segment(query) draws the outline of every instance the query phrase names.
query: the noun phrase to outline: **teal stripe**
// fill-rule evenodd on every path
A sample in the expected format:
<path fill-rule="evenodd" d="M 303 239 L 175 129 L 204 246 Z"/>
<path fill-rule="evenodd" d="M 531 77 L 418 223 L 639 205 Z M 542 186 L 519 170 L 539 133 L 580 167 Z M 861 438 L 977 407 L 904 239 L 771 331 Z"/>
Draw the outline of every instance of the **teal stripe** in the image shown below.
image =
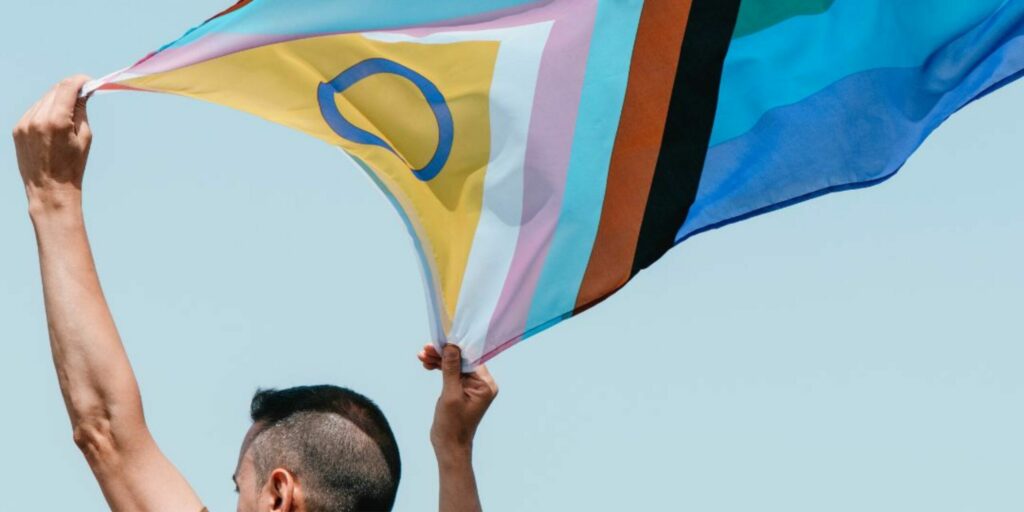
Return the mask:
<path fill-rule="evenodd" d="M 793 104 L 852 74 L 883 67 L 913 67 L 922 65 L 933 52 L 985 18 L 1003 4 L 1005 0 L 837 0 L 831 9 L 820 15 L 793 18 L 781 24 L 733 42 L 724 71 L 719 107 L 711 140 L 713 146 L 737 137 L 750 130 L 764 114 L 775 108 Z"/>
<path fill-rule="evenodd" d="M 744 0 L 741 4 L 737 25 L 734 32 L 734 38 L 740 38 L 763 30 L 797 16 L 812 15 L 819 14 L 829 9 L 836 0 Z"/>
<path fill-rule="evenodd" d="M 604 0 L 599 3 L 575 131 L 561 213 L 544 267 L 541 273 L 527 321 L 528 330 L 553 318 L 572 312 L 596 236 L 603 204 L 607 174 L 624 99 L 635 37 L 643 4 L 642 0 Z"/>
<path fill-rule="evenodd" d="M 290 35 L 362 31 L 430 24 L 451 19 L 476 16 L 535 3 L 539 0 L 488 0 L 484 1 L 444 0 L 256 0 L 250 5 L 204 24 L 192 30 L 167 47 L 180 47 L 211 33 L 222 32 L 251 35 Z"/>

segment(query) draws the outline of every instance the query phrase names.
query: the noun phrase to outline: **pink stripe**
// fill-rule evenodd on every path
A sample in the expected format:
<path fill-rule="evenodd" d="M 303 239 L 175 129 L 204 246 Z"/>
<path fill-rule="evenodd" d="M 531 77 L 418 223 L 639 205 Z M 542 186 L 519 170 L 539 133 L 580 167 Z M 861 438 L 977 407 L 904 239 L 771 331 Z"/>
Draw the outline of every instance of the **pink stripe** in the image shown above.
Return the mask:
<path fill-rule="evenodd" d="M 524 173 L 524 207 L 519 237 L 513 261 L 489 328 L 483 361 L 521 338 L 542 268 L 550 248 L 561 210 L 586 65 L 596 14 L 596 0 L 565 0 L 557 3 L 565 9 L 553 27 L 541 64 L 528 141 Z"/>
<path fill-rule="evenodd" d="M 565 0 L 544 0 L 534 4 L 527 10 L 520 8 L 509 10 L 498 16 L 487 16 L 491 19 L 474 22 L 469 20 L 459 23 L 442 26 L 434 25 L 429 25 L 391 30 L 373 31 L 369 32 L 399 33 L 414 37 L 423 37 L 442 32 L 455 32 L 506 28 L 556 20 L 565 16 L 572 10 L 568 5 L 572 2 Z"/>

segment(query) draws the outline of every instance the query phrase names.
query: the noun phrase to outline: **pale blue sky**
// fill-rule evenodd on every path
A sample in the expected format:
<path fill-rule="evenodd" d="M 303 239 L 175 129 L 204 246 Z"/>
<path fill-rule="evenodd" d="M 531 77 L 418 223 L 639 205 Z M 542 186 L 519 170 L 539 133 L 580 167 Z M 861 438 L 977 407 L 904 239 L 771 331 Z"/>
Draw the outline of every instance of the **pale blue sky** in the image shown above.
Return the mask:
<path fill-rule="evenodd" d="M 488 511 L 673 510 L 748 512 L 1018 511 L 1024 509 L 1024 268 L 1024 177 L 1020 156 L 1024 135 L 1024 86 L 1014 85 L 968 108 L 939 130 L 896 178 L 876 188 L 827 197 L 691 239 L 602 306 L 507 351 L 490 365 L 503 390 L 480 431 L 475 462 Z M 160 443 L 214 511 L 234 510 L 231 478 L 251 393 L 258 387 L 330 382 L 350 386 L 378 400 L 392 422 L 402 449 L 404 472 L 397 511 L 427 511 L 436 505 L 436 474 L 427 434 L 439 381 L 420 368 L 413 355 L 426 340 L 427 323 L 414 251 L 397 215 L 363 176 L 330 147 L 304 135 L 228 109 L 168 96 L 131 93 L 95 98 L 90 107 L 96 139 L 86 182 L 86 216 L 104 285 L 142 386 L 149 422 Z M 0 425 L 0 478 L 4 510 L 105 510 L 101 496 L 73 444 L 49 356 L 33 235 L 9 137 L 0 147 L 0 385 L 4 393 Z M 6 2 L 0 19 L 0 123 L 6 131 L 51 82 L 76 71 L 98 75 L 123 67 L 225 6 L 228 0 L 187 0 L 158 3 L 123 0 Z"/>

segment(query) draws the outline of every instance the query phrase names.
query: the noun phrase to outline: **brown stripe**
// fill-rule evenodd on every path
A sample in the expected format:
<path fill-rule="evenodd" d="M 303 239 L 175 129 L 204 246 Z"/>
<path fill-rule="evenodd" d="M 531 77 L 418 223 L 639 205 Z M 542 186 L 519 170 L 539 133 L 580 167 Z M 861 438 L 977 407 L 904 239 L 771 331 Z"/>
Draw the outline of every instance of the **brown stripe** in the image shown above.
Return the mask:
<path fill-rule="evenodd" d="M 644 5 L 639 24 L 624 104 L 610 165 L 600 223 L 594 246 L 577 300 L 577 311 L 590 307 L 620 288 L 630 279 L 638 239 L 652 180 L 659 156 L 670 101 L 691 6 L 691 0 L 648 0 Z"/>
<path fill-rule="evenodd" d="M 242 8 L 251 3 L 252 0 L 241 0 L 236 3 L 230 7 L 222 11 L 216 15 L 206 21 L 208 22 L 214 19 L 218 18 Z"/>

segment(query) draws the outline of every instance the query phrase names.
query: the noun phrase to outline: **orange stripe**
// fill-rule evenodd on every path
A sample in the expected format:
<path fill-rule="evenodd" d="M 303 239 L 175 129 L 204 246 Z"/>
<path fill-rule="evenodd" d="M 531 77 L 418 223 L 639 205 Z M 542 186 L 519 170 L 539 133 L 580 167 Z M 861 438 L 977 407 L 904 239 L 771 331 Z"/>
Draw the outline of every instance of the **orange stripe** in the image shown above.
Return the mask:
<path fill-rule="evenodd" d="M 629 281 L 644 213 L 661 145 L 666 120 L 692 0 L 647 0 L 641 14 L 624 104 L 610 165 L 605 198 L 598 233 L 577 300 L 577 311 L 592 306 L 618 289 Z"/>

